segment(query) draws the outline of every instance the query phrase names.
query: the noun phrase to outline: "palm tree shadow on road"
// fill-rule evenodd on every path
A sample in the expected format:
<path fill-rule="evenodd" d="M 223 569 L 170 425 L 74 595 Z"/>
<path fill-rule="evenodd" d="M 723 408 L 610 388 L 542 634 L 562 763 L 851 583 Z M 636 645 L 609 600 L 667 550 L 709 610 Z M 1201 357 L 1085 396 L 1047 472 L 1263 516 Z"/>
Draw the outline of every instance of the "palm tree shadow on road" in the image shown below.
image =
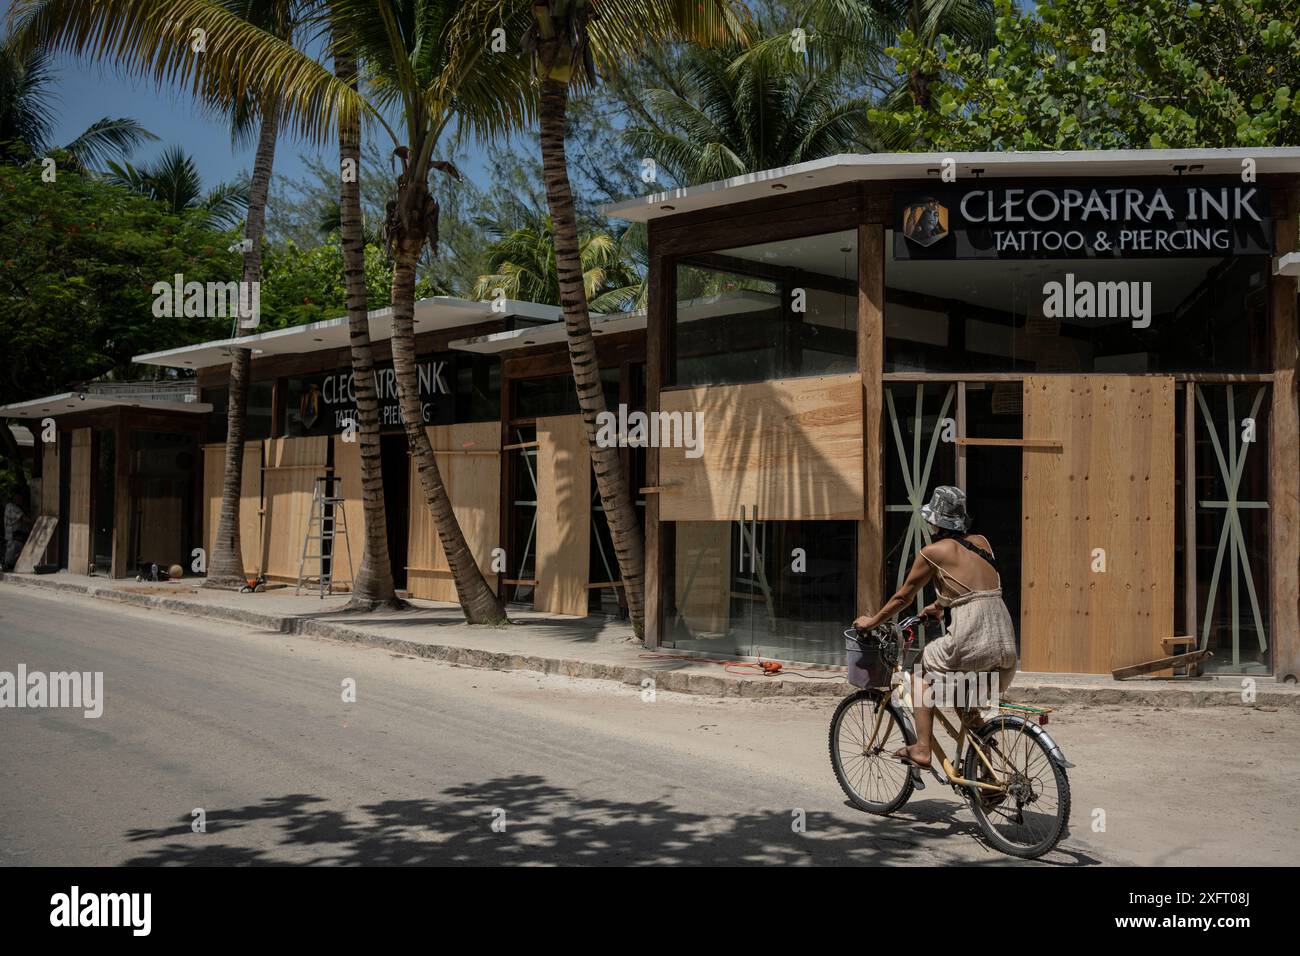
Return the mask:
<path fill-rule="evenodd" d="M 335 865 L 671 865 L 874 864 L 934 862 L 931 853 L 945 840 L 970 840 L 974 834 L 974 823 L 958 816 L 962 805 L 950 800 L 920 802 L 907 817 L 867 818 L 848 824 L 827 813 L 808 812 L 805 833 L 794 833 L 791 809 L 723 816 L 684 811 L 659 798 L 635 802 L 580 796 L 537 775 L 515 775 L 446 788 L 438 799 L 387 800 L 358 807 L 355 813 L 329 807 L 325 797 L 293 793 L 241 807 L 207 812 L 207 833 L 193 833 L 188 814 L 171 826 L 127 831 L 128 841 L 149 847 L 125 863 L 134 866 L 199 865 L 261 865 L 308 862 Z M 1086 865 L 1100 862 L 1074 850 L 1056 851 L 1048 862 Z M 1017 862 L 986 849 L 975 865 Z M 241 845 L 241 835 L 246 828 L 256 828 L 256 845 Z M 505 832 L 493 831 L 493 821 L 504 811 Z M 264 839 L 267 825 L 278 833 L 278 842 Z"/>

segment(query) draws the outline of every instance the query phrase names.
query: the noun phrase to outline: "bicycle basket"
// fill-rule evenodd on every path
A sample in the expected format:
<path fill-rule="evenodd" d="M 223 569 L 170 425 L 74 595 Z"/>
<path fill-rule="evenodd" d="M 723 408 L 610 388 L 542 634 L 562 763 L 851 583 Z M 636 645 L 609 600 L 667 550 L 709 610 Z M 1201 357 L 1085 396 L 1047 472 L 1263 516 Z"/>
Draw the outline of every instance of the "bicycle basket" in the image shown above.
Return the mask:
<path fill-rule="evenodd" d="M 891 684 L 894 666 L 899 657 L 899 647 L 903 646 L 902 663 L 904 669 L 910 668 L 921 652 L 909 644 L 904 644 L 903 635 L 896 626 L 889 625 L 886 637 L 876 631 L 859 635 L 856 629 L 845 630 L 846 647 L 847 677 L 850 684 L 860 688 L 887 688 Z"/>

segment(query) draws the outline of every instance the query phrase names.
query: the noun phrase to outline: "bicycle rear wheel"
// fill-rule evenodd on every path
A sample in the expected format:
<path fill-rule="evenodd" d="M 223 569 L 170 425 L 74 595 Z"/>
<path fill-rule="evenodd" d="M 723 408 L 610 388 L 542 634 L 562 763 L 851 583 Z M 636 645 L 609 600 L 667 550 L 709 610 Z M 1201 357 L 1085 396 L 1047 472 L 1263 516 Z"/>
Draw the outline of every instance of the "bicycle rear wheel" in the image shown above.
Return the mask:
<path fill-rule="evenodd" d="M 1045 743 L 1022 718 L 1000 715 L 976 731 L 994 772 L 992 777 L 972 745 L 967 751 L 962 774 L 966 779 L 1007 785 L 1005 794 L 969 788 L 971 806 L 977 822 L 990 844 L 1000 851 L 1016 857 L 1030 859 L 1038 858 L 1055 847 L 1067 829 L 1070 810 L 1070 789 L 1065 769 L 1051 756 Z"/>
<path fill-rule="evenodd" d="M 884 815 L 899 809 L 911 796 L 914 786 L 909 768 L 889 755 L 895 750 L 915 742 L 915 735 L 888 694 L 880 690 L 868 689 L 852 694 L 841 701 L 832 719 L 829 734 L 829 749 L 832 766 L 840 786 L 853 805 L 867 812 Z"/>

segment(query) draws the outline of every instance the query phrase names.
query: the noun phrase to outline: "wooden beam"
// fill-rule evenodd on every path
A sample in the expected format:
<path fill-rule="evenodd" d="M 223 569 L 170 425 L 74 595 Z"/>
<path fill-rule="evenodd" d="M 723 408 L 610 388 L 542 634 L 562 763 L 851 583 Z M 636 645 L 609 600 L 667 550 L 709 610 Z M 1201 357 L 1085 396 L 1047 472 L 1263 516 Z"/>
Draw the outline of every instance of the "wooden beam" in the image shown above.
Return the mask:
<path fill-rule="evenodd" d="M 1005 438 L 969 438 L 964 437 L 955 439 L 958 446 L 1011 447 L 1063 447 L 1062 441 L 1058 439 L 1023 438 L 1019 439 Z"/>
<path fill-rule="evenodd" d="M 864 613 L 874 611 L 881 606 L 884 571 L 885 529 L 885 499 L 883 457 L 883 403 L 885 266 L 885 232 L 883 224 L 864 224 L 858 226 L 858 271 L 857 360 L 863 388 L 863 422 L 864 514 L 859 523 L 857 539 L 857 608 Z"/>
<path fill-rule="evenodd" d="M 1274 651 L 1273 670 L 1278 680 L 1300 680 L 1300 470 L 1295 466 L 1300 459 L 1300 411 L 1297 406 L 1297 374 L 1300 361 L 1300 338 L 1297 327 L 1297 281 L 1295 277 L 1271 276 L 1271 323 L 1273 331 L 1273 381 L 1270 417 L 1269 480 L 1270 529 L 1269 546 L 1271 634 Z M 1296 195 L 1293 190 L 1285 218 L 1274 220 L 1275 254 L 1279 255 L 1300 249 L 1300 230 L 1297 223 Z"/>

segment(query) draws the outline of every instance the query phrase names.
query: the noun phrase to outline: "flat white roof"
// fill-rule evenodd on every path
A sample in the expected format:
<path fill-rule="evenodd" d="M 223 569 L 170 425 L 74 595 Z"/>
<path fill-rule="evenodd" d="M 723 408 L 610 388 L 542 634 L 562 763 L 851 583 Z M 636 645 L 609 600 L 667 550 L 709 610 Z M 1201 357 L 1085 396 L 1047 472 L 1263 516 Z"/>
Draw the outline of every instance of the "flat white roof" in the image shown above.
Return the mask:
<path fill-rule="evenodd" d="M 517 349 L 523 349 L 565 341 L 567 333 L 563 321 L 551 325 L 507 331 L 452 341 L 450 348 L 484 354 L 494 354 Z M 758 306 L 770 306 L 774 300 L 773 296 L 758 291 L 740 290 L 681 303 L 676 311 L 677 321 L 691 321 L 749 311 Z M 647 323 L 646 310 L 590 315 L 593 335 L 608 334 L 644 329 Z"/>
<path fill-rule="evenodd" d="M 0 417 L 21 418 L 38 418 L 116 407 L 126 407 L 189 413 L 210 413 L 213 407 L 210 403 L 136 399 L 116 397 L 88 392 L 67 392 L 12 404 L 0 407 Z"/>
<path fill-rule="evenodd" d="M 989 178 L 1078 176 L 1091 177 L 1179 175 L 1179 166 L 1190 176 L 1241 175 L 1243 159 L 1254 159 L 1257 174 L 1278 173 L 1300 174 L 1300 148 L 1290 147 L 1214 149 L 908 153 L 843 154 L 785 167 L 766 170 L 700 185 L 655 193 L 601 207 L 604 215 L 637 222 L 764 197 L 856 181 L 902 179 L 937 181 L 943 160 L 955 160 L 958 183 L 972 181 L 977 169 Z"/>
<path fill-rule="evenodd" d="M 347 317 L 337 318 L 251 335 L 219 340 L 136 356 L 133 362 L 175 368 L 196 369 L 230 364 L 232 348 L 251 348 L 254 358 L 279 354 L 297 354 L 348 347 L 350 343 Z M 518 300 L 473 301 L 438 295 L 415 302 L 414 321 L 416 333 L 453 328 L 495 318 L 516 317 L 542 323 L 556 322 L 562 316 L 560 307 Z M 371 341 L 385 341 L 392 335 L 392 309 L 385 308 L 369 312 Z"/>

